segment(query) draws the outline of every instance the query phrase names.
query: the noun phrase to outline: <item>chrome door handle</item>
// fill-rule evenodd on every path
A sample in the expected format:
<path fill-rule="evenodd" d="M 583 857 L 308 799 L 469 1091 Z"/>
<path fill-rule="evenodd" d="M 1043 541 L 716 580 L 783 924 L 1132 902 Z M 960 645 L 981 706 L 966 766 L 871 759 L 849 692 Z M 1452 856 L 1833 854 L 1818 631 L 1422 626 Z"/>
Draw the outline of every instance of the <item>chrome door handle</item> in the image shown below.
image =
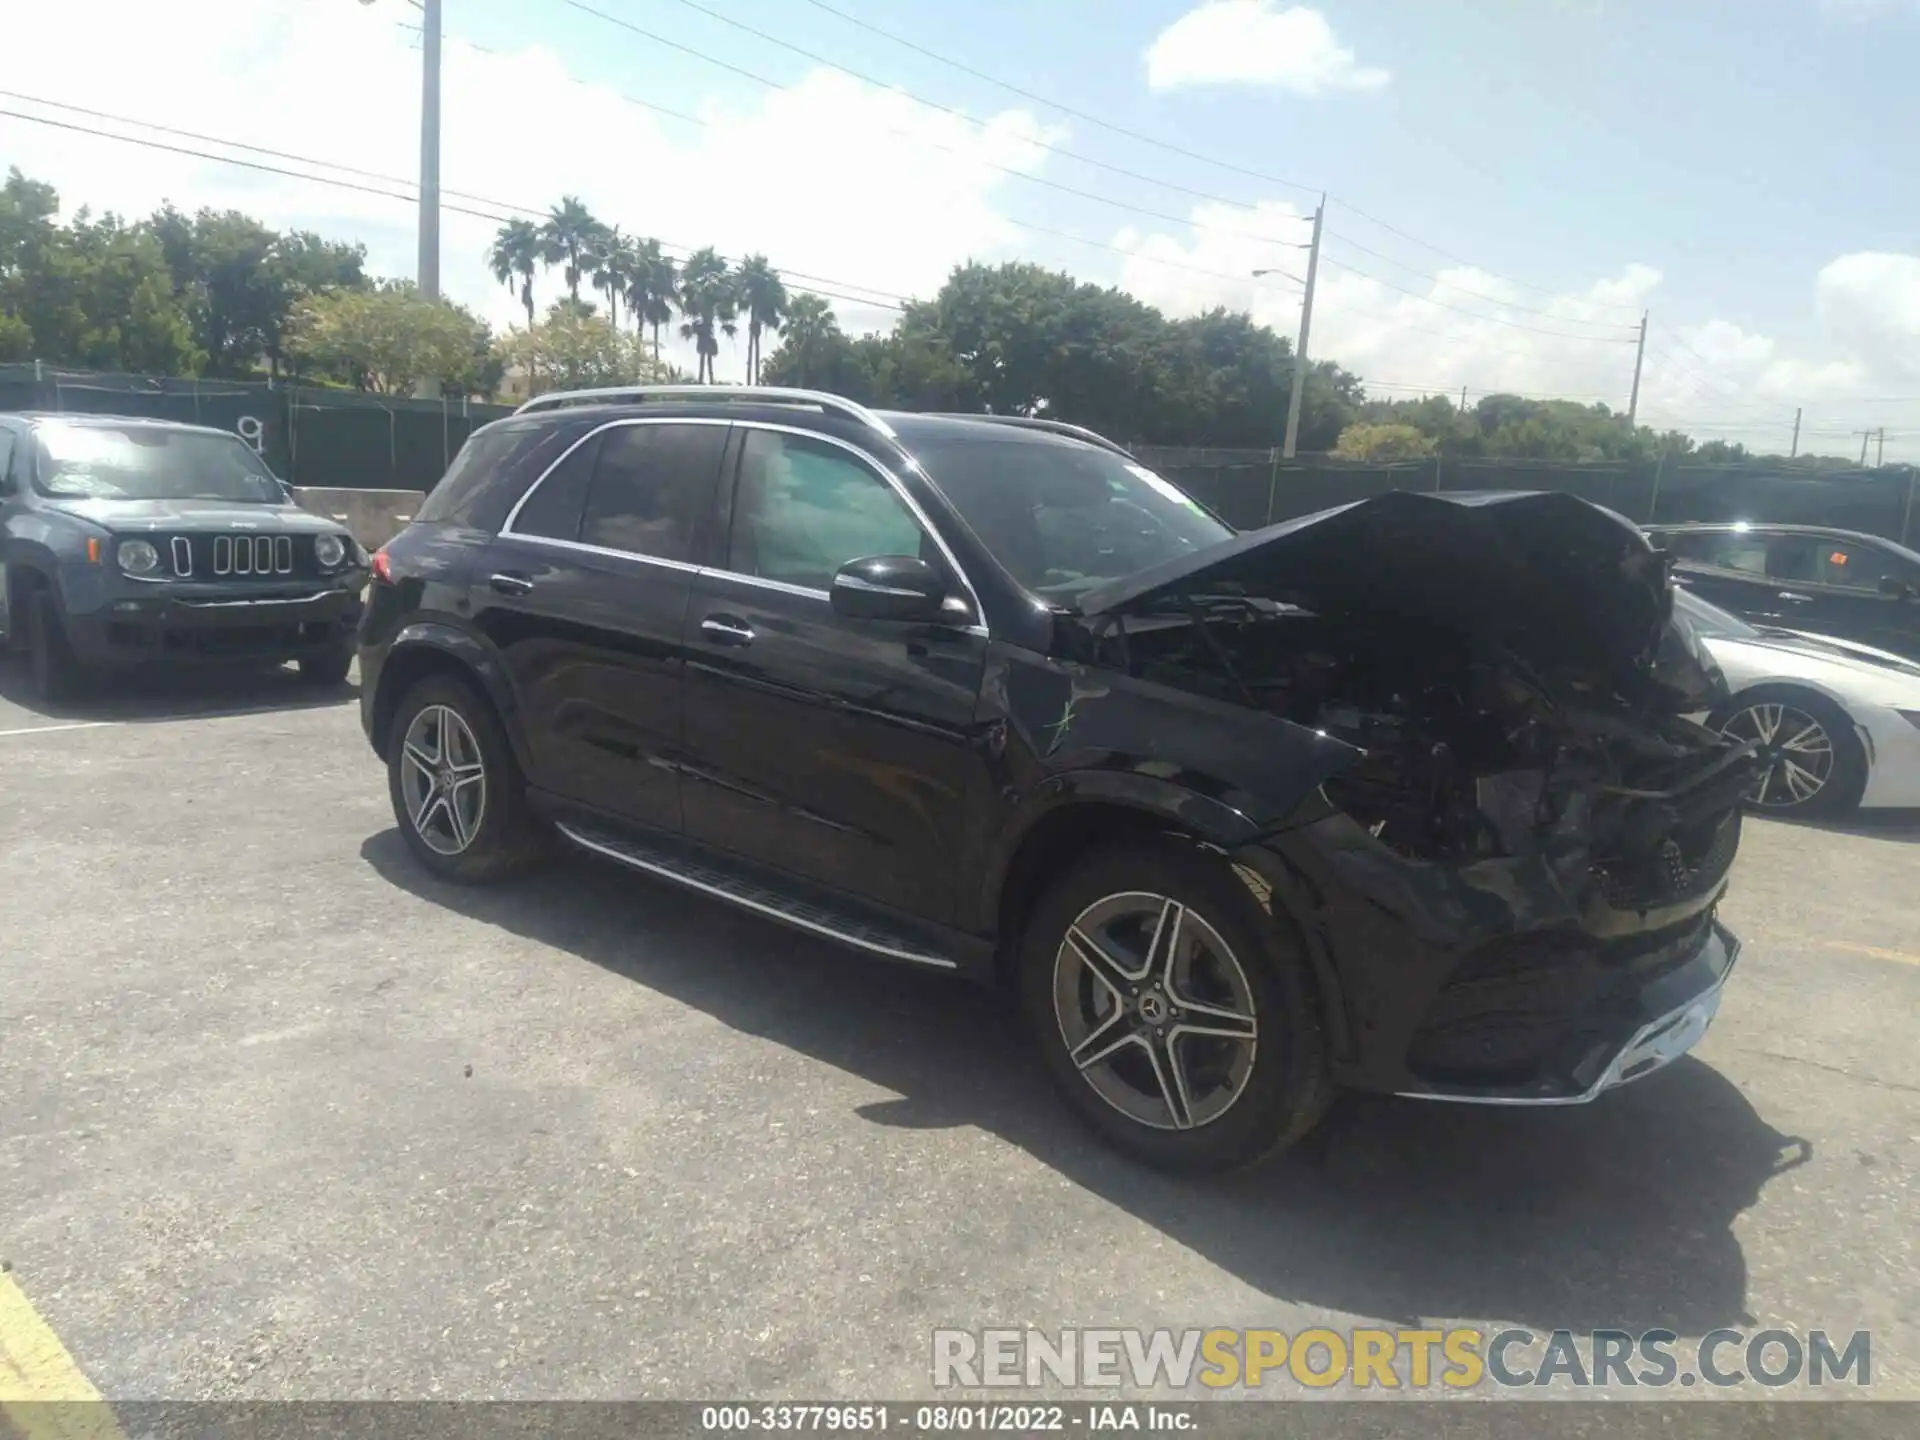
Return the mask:
<path fill-rule="evenodd" d="M 494 573 L 489 580 L 490 587 L 500 593 L 512 595 L 523 595 L 529 593 L 534 587 L 533 581 L 524 576 L 508 572 Z"/>
<path fill-rule="evenodd" d="M 737 646 L 745 646 L 751 644 L 756 634 L 749 625 L 730 617 L 712 617 L 702 621 L 700 628 L 703 634 L 718 643 Z"/>

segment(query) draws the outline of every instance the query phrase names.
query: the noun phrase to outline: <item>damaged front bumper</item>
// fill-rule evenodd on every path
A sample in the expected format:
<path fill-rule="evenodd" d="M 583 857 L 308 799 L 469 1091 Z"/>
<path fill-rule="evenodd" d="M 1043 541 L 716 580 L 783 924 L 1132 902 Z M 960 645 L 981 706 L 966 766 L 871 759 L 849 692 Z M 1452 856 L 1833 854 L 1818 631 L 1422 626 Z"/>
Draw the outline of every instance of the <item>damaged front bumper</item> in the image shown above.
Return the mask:
<path fill-rule="evenodd" d="M 1510 1089 L 1430 1087 L 1397 1091 L 1402 1097 L 1493 1105 L 1574 1105 L 1587 1103 L 1609 1090 L 1649 1075 L 1689 1052 L 1706 1033 L 1716 1015 L 1724 985 L 1738 957 L 1741 942 L 1723 925 L 1714 919 L 1696 955 L 1679 970 L 1662 976 L 1639 993 L 1631 1009 L 1622 1009 L 1613 1032 L 1639 1018 L 1640 1023 L 1619 1040 L 1612 1035 L 1584 1044 L 1545 1067 L 1540 1077 L 1528 1086 Z"/>
<path fill-rule="evenodd" d="M 1297 934 L 1313 972 L 1333 1079 L 1347 1089 L 1430 1099 L 1501 1105 L 1578 1105 L 1663 1067 L 1692 1048 L 1709 1026 L 1741 947 L 1716 914 L 1738 846 L 1741 818 L 1737 809 L 1683 833 L 1688 844 L 1627 871 L 1597 863 L 1582 851 L 1488 860 L 1458 867 L 1392 853 L 1345 815 L 1324 815 L 1238 850 L 1232 858 L 1250 887 Z"/>

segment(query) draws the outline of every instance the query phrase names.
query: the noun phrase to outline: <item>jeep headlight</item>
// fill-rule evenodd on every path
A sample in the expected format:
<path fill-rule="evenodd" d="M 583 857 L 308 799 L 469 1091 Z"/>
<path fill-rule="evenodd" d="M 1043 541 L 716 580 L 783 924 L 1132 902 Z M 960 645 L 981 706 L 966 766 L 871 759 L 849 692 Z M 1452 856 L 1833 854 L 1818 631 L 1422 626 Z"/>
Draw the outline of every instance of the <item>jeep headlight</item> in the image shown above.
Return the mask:
<path fill-rule="evenodd" d="M 339 567 L 347 554 L 346 542 L 339 536 L 334 534 L 322 534 L 315 539 L 315 557 L 320 567 L 325 570 L 332 570 Z"/>
<path fill-rule="evenodd" d="M 151 575 L 158 570 L 160 561 L 159 554 L 154 545 L 144 539 L 122 540 L 117 547 L 117 561 L 123 572 L 135 576 Z"/>

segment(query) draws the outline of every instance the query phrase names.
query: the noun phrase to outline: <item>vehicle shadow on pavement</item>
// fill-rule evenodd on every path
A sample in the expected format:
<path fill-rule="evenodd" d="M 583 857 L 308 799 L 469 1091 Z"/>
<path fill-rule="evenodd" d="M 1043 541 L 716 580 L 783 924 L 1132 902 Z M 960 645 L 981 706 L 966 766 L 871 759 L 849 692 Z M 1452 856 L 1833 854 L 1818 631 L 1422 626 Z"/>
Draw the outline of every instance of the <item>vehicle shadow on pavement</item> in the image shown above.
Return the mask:
<path fill-rule="evenodd" d="M 515 885 L 484 891 L 451 886 L 425 874 L 392 829 L 365 841 L 361 854 L 384 879 L 431 902 L 597 964 L 740 1031 L 774 1041 L 899 1095 L 858 1110 L 869 1123 L 915 1130 L 973 1126 L 997 1136 L 1276 1299 L 1402 1323 L 1455 1318 L 1555 1327 L 1672 1328 L 1682 1335 L 1746 1323 L 1747 1265 L 1731 1226 L 1771 1178 L 1812 1158 L 1809 1144 L 1771 1129 L 1730 1081 L 1693 1058 L 1586 1107 L 1533 1111 L 1354 1097 L 1342 1101 L 1307 1146 L 1253 1173 L 1220 1181 L 1184 1181 L 1145 1169 L 1094 1141 L 1055 1097 L 1003 1004 L 961 982 L 857 956 L 706 899 L 571 855 Z"/>
<path fill-rule="evenodd" d="M 34 697 L 25 657 L 0 654 L 0 704 L 24 717 L 22 724 L 42 720 L 50 724 L 92 722 L 138 723 L 241 710 L 291 710 L 340 705 L 358 695 L 357 671 L 341 686 L 318 685 L 303 680 L 292 667 L 180 669 L 129 673 L 97 680 L 83 698 L 53 706 Z"/>

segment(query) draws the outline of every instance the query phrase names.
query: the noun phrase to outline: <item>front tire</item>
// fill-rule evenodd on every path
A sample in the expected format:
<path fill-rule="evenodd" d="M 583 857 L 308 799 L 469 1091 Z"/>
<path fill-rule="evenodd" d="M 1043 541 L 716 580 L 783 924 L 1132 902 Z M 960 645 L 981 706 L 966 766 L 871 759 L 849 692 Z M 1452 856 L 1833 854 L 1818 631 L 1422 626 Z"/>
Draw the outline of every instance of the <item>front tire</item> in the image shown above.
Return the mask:
<path fill-rule="evenodd" d="M 528 868 L 542 853 L 543 830 L 526 799 L 525 783 L 507 735 L 492 705 L 469 682 L 444 674 L 425 677 L 400 699 L 387 746 L 390 796 L 401 833 L 416 858 L 437 876 L 472 885 L 499 880 Z"/>
<path fill-rule="evenodd" d="M 1865 749 L 1852 722 L 1841 708 L 1818 693 L 1790 687 L 1761 687 L 1740 696 L 1714 718 L 1715 727 L 1735 739 L 1760 741 L 1765 770 L 1747 800 L 1758 813 L 1797 818 L 1833 817 L 1856 808 L 1865 790 L 1869 768 Z"/>
<path fill-rule="evenodd" d="M 1035 907 L 1020 942 L 1020 990 L 1027 1026 L 1056 1087 L 1079 1116 L 1114 1145 L 1155 1167 L 1200 1175 L 1253 1165 L 1303 1138 L 1322 1118 L 1332 1098 L 1315 1003 L 1297 938 L 1256 902 L 1230 865 L 1169 840 L 1100 851 L 1082 860 L 1052 886 Z"/>
<path fill-rule="evenodd" d="M 29 598 L 27 627 L 30 675 L 35 698 L 47 703 L 58 703 L 76 698 L 85 691 L 90 676 L 73 649 L 64 624 L 57 598 L 46 590 L 35 590 Z"/>

